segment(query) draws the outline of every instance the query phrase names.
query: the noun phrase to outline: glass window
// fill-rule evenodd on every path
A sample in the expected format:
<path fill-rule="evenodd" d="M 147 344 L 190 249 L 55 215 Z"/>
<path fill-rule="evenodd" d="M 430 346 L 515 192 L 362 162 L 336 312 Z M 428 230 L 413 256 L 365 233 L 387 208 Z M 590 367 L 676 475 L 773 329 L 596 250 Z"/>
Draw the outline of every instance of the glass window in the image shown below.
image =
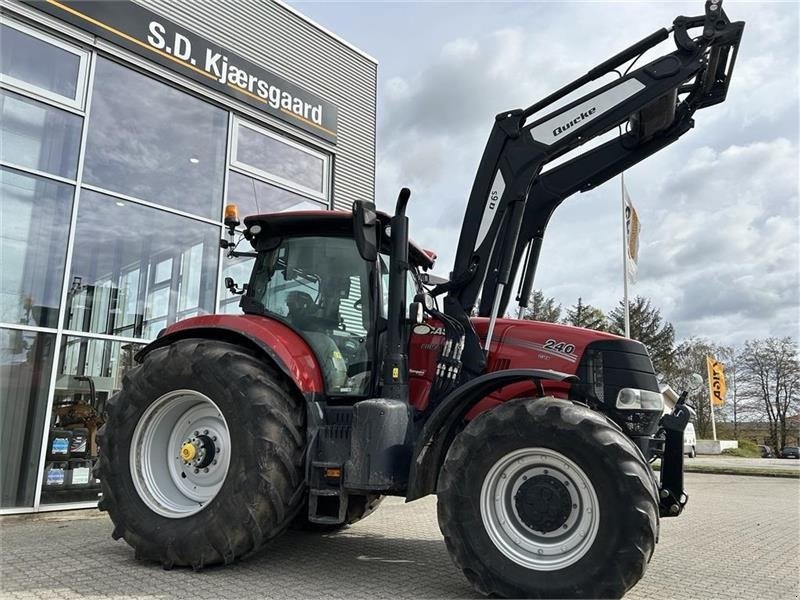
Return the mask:
<path fill-rule="evenodd" d="M 233 278 L 239 288 L 249 281 L 254 262 L 253 257 L 245 257 L 231 258 L 223 257 L 223 266 L 222 277 L 220 281 L 220 307 L 218 312 L 225 314 L 241 314 L 242 312 L 239 306 L 241 296 L 232 293 L 226 289 L 224 281 L 227 276 Z"/>
<path fill-rule="evenodd" d="M 277 249 L 258 254 L 247 294 L 267 312 L 281 317 L 302 334 L 314 351 L 320 363 L 328 390 L 330 394 L 359 395 L 366 394 L 370 380 L 371 363 L 367 333 L 372 323 L 368 264 L 360 257 L 353 238 L 323 237 L 285 238 Z"/>
<path fill-rule="evenodd" d="M 185 317 L 213 312 L 219 250 L 218 241 L 221 232 L 219 227 L 89 191 L 83 190 L 77 220 L 65 327 L 72 330 L 121 335 L 151 339 L 165 326 Z"/>
<path fill-rule="evenodd" d="M 0 455 L 2 462 L 0 473 L 1 508 L 33 506 L 36 482 L 55 342 L 55 335 L 28 331 L 0 329 Z"/>
<path fill-rule="evenodd" d="M 96 66 L 87 144 L 85 154 L 84 181 L 119 193 L 213 219 L 219 219 L 221 212 L 227 128 L 227 113 L 173 87 L 106 59 L 98 58 Z"/>
<path fill-rule="evenodd" d="M 2 264 L 0 271 L 0 322 L 46 327 L 57 327 L 72 203 L 73 191 L 72 186 L 0 167 L 0 257 Z"/>
<path fill-rule="evenodd" d="M 325 210 L 327 206 L 291 192 L 237 172 L 231 171 L 229 175 L 227 201 L 237 205 L 242 218 L 248 215 L 301 210 Z"/>
<path fill-rule="evenodd" d="M 0 81 L 17 85 L 48 96 L 55 96 L 73 106 L 78 106 L 82 103 L 84 74 L 86 69 L 87 53 L 74 46 L 47 36 L 33 29 L 16 24 L 3 23 L 0 27 Z"/>
<path fill-rule="evenodd" d="M 0 91 L 0 135 L 2 139 L 0 146 L 0 159 L 25 167 L 72 179 L 76 177 L 81 133 L 82 117 L 6 91 Z"/>
<path fill-rule="evenodd" d="M 105 421 L 107 400 L 120 389 L 123 376 L 135 363 L 134 356 L 144 345 L 69 336 L 62 343 L 52 411 L 50 417 L 42 486 L 42 503 L 73 502 L 96 499 L 100 488 L 92 473 L 92 469 L 99 453 L 95 437 L 97 430 Z"/>
<path fill-rule="evenodd" d="M 326 157 L 252 125 L 241 122 L 237 123 L 233 162 L 238 165 L 312 192 L 321 196 L 326 194 Z"/>

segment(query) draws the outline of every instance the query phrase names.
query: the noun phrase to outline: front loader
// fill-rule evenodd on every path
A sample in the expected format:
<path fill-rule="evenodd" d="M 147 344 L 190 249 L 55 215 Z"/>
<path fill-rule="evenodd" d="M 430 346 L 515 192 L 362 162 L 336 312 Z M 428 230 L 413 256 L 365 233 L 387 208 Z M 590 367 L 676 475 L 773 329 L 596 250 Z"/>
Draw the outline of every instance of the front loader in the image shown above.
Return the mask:
<path fill-rule="evenodd" d="M 677 140 L 694 126 L 694 112 L 725 100 L 744 24 L 727 20 L 720 0 L 708 0 L 703 16 L 677 19 L 531 107 L 498 114 L 471 190 L 450 277 L 444 281 L 429 274 L 436 255 L 408 240 L 408 189 L 401 190 L 393 216 L 379 212 L 371 202 L 356 201 L 352 213 L 325 211 L 249 215 L 241 224 L 235 207 L 226 207 L 227 255 L 254 257 L 251 279 L 241 287 L 228 280 L 229 291 L 240 294 L 242 314 L 199 316 L 172 324 L 136 356 L 140 365 L 126 377 L 121 392 L 109 401 L 107 422 L 99 433 L 102 500 L 114 523 L 113 538 L 124 538 L 140 559 L 197 569 L 250 555 L 291 526 L 333 532 L 369 515 L 386 495 L 412 500 L 437 493 L 439 523 L 451 557 L 479 592 L 500 597 L 620 597 L 642 577 L 657 542 L 660 518 L 678 516 L 684 508 L 682 437 L 690 412 L 682 398 L 668 415 L 647 350 L 640 342 L 581 328 L 503 318 L 517 277 L 519 305 L 527 303 L 547 222 L 560 203 L 576 192 L 591 189 Z M 671 36 L 676 50 L 621 75 L 619 69 Z M 591 82 L 616 71 L 620 77 L 557 109 L 552 106 Z M 619 127 L 621 134 L 582 153 L 581 145 Z M 663 461 L 659 478 L 648 464 L 657 457 Z M 253 248 L 237 251 L 237 231 Z"/>

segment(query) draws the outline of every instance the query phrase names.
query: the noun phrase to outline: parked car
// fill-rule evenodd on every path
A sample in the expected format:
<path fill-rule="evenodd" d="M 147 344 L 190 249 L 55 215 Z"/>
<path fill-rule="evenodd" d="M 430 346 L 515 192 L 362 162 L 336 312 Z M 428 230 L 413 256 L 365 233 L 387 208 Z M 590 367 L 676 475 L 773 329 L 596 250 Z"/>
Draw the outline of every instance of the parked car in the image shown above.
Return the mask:
<path fill-rule="evenodd" d="M 696 458 L 696 445 L 697 443 L 695 430 L 693 425 L 691 422 L 686 425 L 684 432 L 684 454 L 691 458 Z"/>
<path fill-rule="evenodd" d="M 773 458 L 774 454 L 772 450 L 769 446 L 765 445 L 758 445 L 758 448 L 760 452 L 761 456 L 761 458 Z"/>
<path fill-rule="evenodd" d="M 789 458 L 800 459 L 800 447 L 796 446 L 786 446 L 781 450 L 780 455 L 781 458 Z"/>

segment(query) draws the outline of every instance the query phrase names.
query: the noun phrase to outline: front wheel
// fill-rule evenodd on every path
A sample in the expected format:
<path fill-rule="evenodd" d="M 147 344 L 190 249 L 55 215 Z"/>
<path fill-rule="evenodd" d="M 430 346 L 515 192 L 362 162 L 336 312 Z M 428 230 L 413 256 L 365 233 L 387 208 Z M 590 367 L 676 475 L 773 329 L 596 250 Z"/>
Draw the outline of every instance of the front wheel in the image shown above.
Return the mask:
<path fill-rule="evenodd" d="M 453 441 L 438 482 L 438 520 L 451 556 L 477 590 L 490 596 L 540 598 L 620 597 L 642 577 L 657 540 L 658 526 L 657 483 L 638 449 L 620 429 L 602 415 L 583 406 L 552 398 L 513 401 L 478 416 Z"/>

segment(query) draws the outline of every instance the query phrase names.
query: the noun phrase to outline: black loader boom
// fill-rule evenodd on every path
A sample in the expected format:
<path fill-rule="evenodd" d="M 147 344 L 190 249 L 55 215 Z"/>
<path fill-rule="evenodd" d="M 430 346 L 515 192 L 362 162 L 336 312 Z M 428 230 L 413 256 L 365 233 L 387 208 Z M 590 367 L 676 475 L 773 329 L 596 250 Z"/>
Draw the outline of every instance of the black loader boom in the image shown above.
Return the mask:
<path fill-rule="evenodd" d="M 478 315 L 492 317 L 485 346 L 491 339 L 494 319 L 505 312 L 510 297 L 511 285 L 524 259 L 524 269 L 517 298 L 522 306 L 527 306 L 542 241 L 551 214 L 564 199 L 575 193 L 590 190 L 677 140 L 694 125 L 694 111 L 717 104 L 725 99 L 745 23 L 730 21 L 723 10 L 721 0 L 708 0 L 703 17 L 677 17 L 671 28 L 658 30 L 527 109 L 510 110 L 497 115 L 476 174 L 462 226 L 450 282 L 440 285 L 433 293 L 447 292 L 443 309 L 455 331 L 463 331 L 461 362 L 468 377 L 484 371 L 485 354 L 468 318 L 480 297 Z M 547 108 L 571 93 L 621 67 L 667 39 L 672 32 L 676 49 L 557 109 L 545 113 Z M 619 136 L 543 173 L 544 166 L 587 142 L 626 123 L 628 129 Z M 691 38 L 690 30 L 700 34 Z"/>

